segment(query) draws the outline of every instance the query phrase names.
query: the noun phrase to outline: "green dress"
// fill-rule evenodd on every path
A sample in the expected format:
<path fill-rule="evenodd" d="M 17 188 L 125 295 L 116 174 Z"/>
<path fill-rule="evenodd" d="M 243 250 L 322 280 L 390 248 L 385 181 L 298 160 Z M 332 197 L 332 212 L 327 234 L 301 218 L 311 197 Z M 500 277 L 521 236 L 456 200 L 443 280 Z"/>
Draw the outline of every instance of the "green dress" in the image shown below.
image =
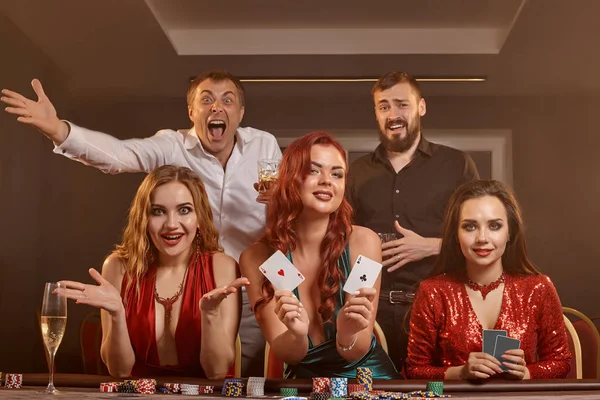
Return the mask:
<path fill-rule="evenodd" d="M 402 375 L 397 371 L 394 365 L 379 343 L 377 343 L 373 333 L 370 347 L 366 354 L 361 358 L 350 363 L 340 355 L 336 347 L 336 320 L 340 309 L 345 300 L 342 288 L 350 272 L 350 252 L 347 245 L 338 262 L 339 267 L 342 271 L 342 279 L 332 321 L 324 323 L 325 341 L 315 347 L 310 336 L 308 336 L 309 348 L 305 357 L 300 363 L 295 365 L 285 364 L 284 378 L 308 378 L 321 376 L 328 377 L 337 377 L 356 378 L 356 367 L 367 367 L 372 370 L 374 379 L 402 379 Z M 300 299 L 298 287 L 292 292 Z M 293 263 L 291 253 L 288 252 L 287 257 Z"/>

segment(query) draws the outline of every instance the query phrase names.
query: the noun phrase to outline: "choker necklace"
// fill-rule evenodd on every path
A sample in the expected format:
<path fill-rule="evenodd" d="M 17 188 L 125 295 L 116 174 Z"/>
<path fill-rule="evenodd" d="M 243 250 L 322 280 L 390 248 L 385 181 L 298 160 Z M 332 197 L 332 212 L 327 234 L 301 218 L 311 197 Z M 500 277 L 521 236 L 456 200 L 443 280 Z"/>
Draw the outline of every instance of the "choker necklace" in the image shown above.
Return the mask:
<path fill-rule="evenodd" d="M 481 292 L 484 301 L 487 295 L 492 291 L 499 287 L 500 284 L 504 283 L 505 279 L 505 275 L 503 271 L 500 277 L 496 280 L 492 282 L 487 285 L 481 285 L 475 282 L 468 278 L 465 283 L 470 289 Z"/>

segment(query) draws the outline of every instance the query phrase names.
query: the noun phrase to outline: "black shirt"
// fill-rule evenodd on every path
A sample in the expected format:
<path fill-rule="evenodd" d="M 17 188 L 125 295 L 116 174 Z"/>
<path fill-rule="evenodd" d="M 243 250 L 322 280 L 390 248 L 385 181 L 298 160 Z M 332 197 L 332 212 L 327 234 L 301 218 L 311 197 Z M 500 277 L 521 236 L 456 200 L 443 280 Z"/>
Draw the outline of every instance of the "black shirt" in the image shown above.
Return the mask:
<path fill-rule="evenodd" d="M 393 221 L 397 220 L 401 226 L 427 238 L 441 237 L 445 210 L 448 200 L 458 186 L 465 182 L 479 178 L 476 167 L 470 156 L 459 150 L 429 142 L 422 136 L 411 162 L 397 173 L 386 156 L 385 148 L 380 144 L 373 152 L 355 161 L 350 167 L 346 195 L 354 210 L 354 224 L 367 227 L 378 233 L 396 232 Z M 382 278 L 382 289 L 414 290 L 416 285 L 431 272 L 436 257 L 430 257 L 408 264 L 391 273 L 384 270 Z"/>

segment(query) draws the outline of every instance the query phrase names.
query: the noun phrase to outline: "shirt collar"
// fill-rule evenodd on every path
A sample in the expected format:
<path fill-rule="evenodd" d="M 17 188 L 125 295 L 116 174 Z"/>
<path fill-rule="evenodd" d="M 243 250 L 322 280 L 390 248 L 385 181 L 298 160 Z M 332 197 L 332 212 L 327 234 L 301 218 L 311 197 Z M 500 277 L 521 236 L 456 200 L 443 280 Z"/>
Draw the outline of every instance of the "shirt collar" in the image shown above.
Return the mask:
<path fill-rule="evenodd" d="M 432 156 L 433 152 L 432 151 L 431 143 L 421 134 L 418 146 L 417 147 L 417 151 L 428 156 Z M 386 150 L 381 142 L 375 150 L 373 154 L 374 158 L 382 162 L 387 163 L 388 161 L 387 157 Z"/>

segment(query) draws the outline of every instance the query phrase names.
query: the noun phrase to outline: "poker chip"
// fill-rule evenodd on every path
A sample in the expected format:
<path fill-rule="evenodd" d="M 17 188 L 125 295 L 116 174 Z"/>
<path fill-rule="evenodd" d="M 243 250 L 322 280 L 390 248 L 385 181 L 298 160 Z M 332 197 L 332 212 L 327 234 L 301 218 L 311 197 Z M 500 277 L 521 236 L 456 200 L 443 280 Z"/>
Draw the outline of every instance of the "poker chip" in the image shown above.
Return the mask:
<path fill-rule="evenodd" d="M 251 397 L 264 396 L 264 389 L 266 378 L 262 377 L 249 377 L 247 383 L 247 390 L 246 392 L 247 396 Z"/>
<path fill-rule="evenodd" d="M 310 394 L 310 398 L 313 400 L 328 400 L 329 398 L 329 393 L 325 392 L 313 392 Z"/>
<path fill-rule="evenodd" d="M 22 374 L 18 374 L 8 373 L 5 376 L 5 387 L 9 389 L 20 389 L 22 386 L 23 378 Z"/>
<path fill-rule="evenodd" d="M 180 393 L 184 395 L 199 395 L 199 385 L 189 384 L 180 384 Z"/>
<path fill-rule="evenodd" d="M 214 393 L 214 386 L 210 385 L 199 385 L 198 388 L 199 394 L 210 394 Z"/>
<path fill-rule="evenodd" d="M 377 394 L 371 393 L 367 391 L 363 391 L 361 392 L 356 392 L 352 394 L 354 400 L 379 400 L 379 395 Z"/>
<path fill-rule="evenodd" d="M 369 368 L 363 367 L 359 367 L 356 371 L 356 378 L 358 383 L 363 385 L 365 391 L 371 391 L 373 388 L 373 374 L 371 369 Z"/>
<path fill-rule="evenodd" d="M 441 395 L 436 393 L 432 391 L 414 391 L 407 394 L 411 397 L 432 398 L 448 398 L 452 396 L 448 395 Z"/>
<path fill-rule="evenodd" d="M 347 394 L 347 378 L 334 377 L 336 378 L 330 378 L 330 394 L 331 398 L 344 398 Z"/>
<path fill-rule="evenodd" d="M 312 391 L 313 393 L 317 393 L 321 392 L 325 393 L 329 393 L 330 387 L 330 378 L 322 377 L 313 377 L 312 380 L 313 384 Z"/>
<path fill-rule="evenodd" d="M 243 382 L 233 381 L 228 381 L 225 385 L 225 396 L 230 397 L 239 397 L 243 395 Z"/>
<path fill-rule="evenodd" d="M 439 381 L 435 382 L 428 382 L 426 387 L 426 391 L 429 392 L 433 392 L 439 395 L 443 395 L 443 382 Z"/>
<path fill-rule="evenodd" d="M 280 394 L 281 396 L 290 397 L 297 397 L 298 395 L 298 390 L 299 389 L 295 388 L 283 387 L 285 388 L 280 388 Z"/>
<path fill-rule="evenodd" d="M 226 378 L 222 387 L 221 394 L 224 395 L 226 394 L 226 388 L 229 382 L 230 383 L 241 383 L 243 386 L 243 382 L 242 379 L 232 378 L 228 378 L 227 380 Z"/>
<path fill-rule="evenodd" d="M 177 383 L 165 383 L 163 386 L 166 391 L 166 393 L 172 394 L 176 394 L 181 392 L 181 385 Z"/>
<path fill-rule="evenodd" d="M 348 394 L 351 394 L 357 392 L 364 391 L 364 385 L 362 384 L 348 384 L 347 386 L 347 390 Z"/>
<path fill-rule="evenodd" d="M 135 389 L 136 393 L 145 394 L 152 394 L 156 393 L 156 380 L 154 379 L 138 379 L 135 384 Z"/>
<path fill-rule="evenodd" d="M 121 382 L 117 383 L 117 392 L 120 393 L 135 393 L 135 385 L 130 381 L 124 381 L 126 382 Z"/>
<path fill-rule="evenodd" d="M 100 387 L 99 388 L 100 392 L 110 393 L 114 392 L 118 392 L 117 391 L 118 386 L 116 382 L 106 382 L 104 383 L 100 383 Z"/>

